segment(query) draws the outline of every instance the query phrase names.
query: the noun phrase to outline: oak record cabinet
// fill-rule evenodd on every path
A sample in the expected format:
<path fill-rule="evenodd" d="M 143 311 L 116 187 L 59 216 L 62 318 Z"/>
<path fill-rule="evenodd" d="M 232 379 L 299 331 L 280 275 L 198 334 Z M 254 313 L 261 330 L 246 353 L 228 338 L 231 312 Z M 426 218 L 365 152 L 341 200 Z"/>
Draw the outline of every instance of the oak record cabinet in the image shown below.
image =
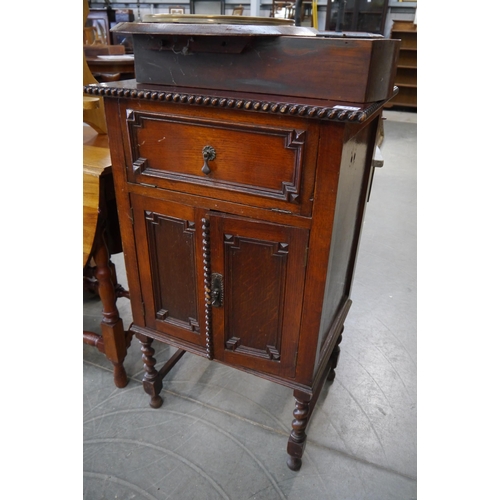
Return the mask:
<path fill-rule="evenodd" d="M 288 447 L 288 467 L 299 470 L 306 440 L 306 428 L 324 381 L 334 377 L 344 321 L 352 302 L 349 297 L 365 206 L 373 173 L 372 159 L 378 123 L 383 105 L 393 94 L 391 70 L 397 55 L 397 42 L 387 40 L 355 42 L 356 51 L 372 54 L 373 42 L 392 58 L 381 101 L 352 103 L 300 96 L 269 95 L 257 87 L 251 92 L 168 86 L 126 81 L 87 87 L 85 92 L 104 96 L 115 184 L 133 317 L 132 330 L 141 342 L 145 371 L 143 383 L 152 407 L 162 406 L 161 390 L 164 376 L 187 350 L 292 388 L 296 401 Z M 153 341 L 166 342 L 179 350 L 162 368 L 155 365 Z M 182 58 L 174 57 L 169 67 L 184 63 Z M 286 93 L 294 94 L 292 81 Z M 286 70 L 286 63 L 277 72 Z"/>

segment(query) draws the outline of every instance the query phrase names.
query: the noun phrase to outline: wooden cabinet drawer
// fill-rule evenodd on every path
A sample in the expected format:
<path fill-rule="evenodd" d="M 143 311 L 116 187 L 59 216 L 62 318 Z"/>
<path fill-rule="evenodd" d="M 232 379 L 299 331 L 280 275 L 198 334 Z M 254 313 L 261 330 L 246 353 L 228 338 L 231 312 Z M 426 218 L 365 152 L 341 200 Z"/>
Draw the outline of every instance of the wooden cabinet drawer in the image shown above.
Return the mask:
<path fill-rule="evenodd" d="M 219 120 L 216 115 L 204 118 L 140 110 L 126 109 L 126 137 L 129 147 L 128 181 L 247 204 L 255 204 L 272 209 L 307 215 L 311 213 L 314 178 L 314 161 L 317 145 L 317 131 L 307 131 L 304 126 L 297 128 L 293 122 L 282 120 L 258 123 L 231 122 Z"/>

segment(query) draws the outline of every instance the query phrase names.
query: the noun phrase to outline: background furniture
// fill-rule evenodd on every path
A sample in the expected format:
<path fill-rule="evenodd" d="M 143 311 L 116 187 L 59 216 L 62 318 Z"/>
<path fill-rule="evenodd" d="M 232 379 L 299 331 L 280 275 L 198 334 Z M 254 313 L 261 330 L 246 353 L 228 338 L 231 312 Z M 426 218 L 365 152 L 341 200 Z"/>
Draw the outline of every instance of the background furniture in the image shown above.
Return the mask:
<path fill-rule="evenodd" d="M 168 12 L 171 14 L 185 14 L 185 8 L 180 6 L 176 6 L 174 7 L 170 7 L 168 8 Z"/>
<path fill-rule="evenodd" d="M 385 26 L 385 21 L 388 4 L 388 0 L 327 0 L 327 8 L 325 26 L 326 30 L 335 31 L 337 26 L 337 19 L 338 13 L 341 8 L 340 2 L 345 1 L 343 21 L 340 25 L 340 31 L 361 32 L 377 33 L 383 34 Z"/>
<path fill-rule="evenodd" d="M 83 266 L 84 286 L 100 296 L 103 306 L 103 318 L 101 324 L 101 333 L 83 331 L 83 342 L 94 346 L 104 353 L 113 365 L 115 385 L 120 388 L 125 387 L 128 381 L 123 364 L 131 339 L 131 331 L 125 331 L 116 304 L 117 297 L 128 297 L 128 293 L 116 282 L 116 274 L 109 255 L 119 253 L 122 249 L 111 168 L 111 162 L 108 144 L 107 129 L 102 98 L 83 96 L 83 103 L 83 244 Z M 83 54 L 83 75 L 84 85 L 97 83 L 90 70 Z M 84 22 L 87 11 L 87 1 L 83 0 Z"/>
<path fill-rule="evenodd" d="M 295 13 L 295 2 L 289 2 L 273 0 L 272 3 L 270 13 L 270 17 L 282 18 L 289 19 L 294 19 Z"/>
<path fill-rule="evenodd" d="M 417 109 L 417 25 L 412 21 L 395 21 L 391 33 L 391 38 L 401 40 L 400 52 L 397 64 L 397 70 L 395 83 L 399 88 L 399 93 L 386 107 L 399 106 L 403 106 Z"/>
<path fill-rule="evenodd" d="M 178 58 L 163 47 L 184 41 L 175 26 L 161 27 L 160 43 L 156 49 L 154 31 L 134 37 L 134 47 L 148 49 L 143 57 L 152 57 L 158 67 L 169 67 L 169 75 L 156 72 L 154 87 L 144 83 L 154 65 L 139 60 L 138 82 L 130 81 L 84 88 L 89 95 L 104 96 L 109 127 L 110 146 L 134 322 L 131 328 L 141 343 L 145 370 L 143 385 L 153 408 L 161 407 L 163 379 L 186 350 L 290 387 L 296 401 L 288 447 L 288 467 L 299 470 L 306 441 L 306 429 L 325 379 L 334 379 L 344 321 L 351 305 L 349 296 L 365 207 L 373 174 L 372 161 L 383 102 L 391 97 L 397 42 L 383 39 L 338 40 L 322 37 L 276 36 L 276 31 L 259 29 L 260 37 L 250 36 L 254 51 L 239 50 L 229 57 L 226 48 L 247 43 L 245 29 L 213 26 L 191 28 L 198 33 L 199 53 L 192 47 L 190 57 Z M 153 339 L 173 345 L 179 350 L 166 364 L 157 370 Z M 306 88 L 294 76 L 296 71 L 304 72 L 308 63 L 312 64 Z M 230 79 L 246 75 L 251 81 L 232 90 Z M 279 96 L 267 93 L 273 81 L 282 81 Z M 184 75 L 183 85 L 172 88 L 160 80 L 179 79 Z M 254 63 L 267 71 L 261 83 L 252 77 L 258 73 Z M 371 69 L 384 78 L 368 79 Z M 190 38 L 189 27 L 182 26 L 183 37 Z M 324 71 L 331 71 L 332 79 L 324 79 Z M 280 57 L 281 65 L 266 64 Z M 217 73 L 209 73 L 217 60 Z M 314 65 L 308 55 L 314 49 Z M 337 95 L 337 101 L 324 95 Z"/>
<path fill-rule="evenodd" d="M 385 28 L 383 33 L 385 37 L 390 38 L 391 36 L 391 31 L 394 21 L 398 21 L 402 20 L 407 21 L 417 21 L 417 1 L 412 2 L 408 1 L 401 2 L 397 0 L 389 0 L 385 24 Z"/>
<path fill-rule="evenodd" d="M 119 0 L 91 0 L 90 5 L 94 8 L 101 8 L 106 4 L 116 8 L 115 13 L 116 20 L 118 20 L 118 12 L 125 6 L 129 7 L 136 19 L 143 19 L 144 14 L 164 14 L 169 13 L 170 9 L 180 7 L 185 9 L 185 13 L 190 13 L 190 0 L 173 1 L 169 0 L 159 0 L 153 3 L 138 3 L 130 2 L 125 4 Z M 414 20 L 417 2 L 388 0 L 388 6 L 386 11 L 385 26 L 382 31 L 376 31 L 389 38 L 392 20 Z M 272 4 L 272 0 L 262 0 L 258 2 L 247 2 L 243 4 L 246 16 L 260 16 L 269 17 Z M 328 0 L 319 0 L 317 7 L 317 27 L 321 30 L 329 30 L 326 20 L 328 8 Z M 215 14 L 220 14 L 220 4 L 216 2 L 209 2 L 204 6 L 198 3 L 197 7 L 198 13 Z M 313 24 L 311 2 L 303 0 L 302 5 L 306 7 L 303 18 L 296 25 L 308 26 Z M 231 14 L 233 8 L 242 3 L 237 0 L 225 0 L 225 14 Z M 111 32 L 113 43 L 116 43 L 116 33 Z M 373 0 L 366 4 L 373 4 Z M 210 5 L 210 11 L 206 8 Z"/>
<path fill-rule="evenodd" d="M 208 14 L 219 15 L 217 14 L 225 15 L 225 0 L 190 0 L 190 14 Z M 210 9 L 215 9 L 213 11 Z"/>
<path fill-rule="evenodd" d="M 132 9 L 116 9 L 114 12 L 114 22 L 110 22 L 110 28 L 114 27 L 117 24 L 123 22 L 133 22 L 135 18 L 134 14 Z M 112 41 L 113 45 L 122 45 L 125 49 L 125 53 L 129 54 L 133 54 L 133 47 L 131 38 L 123 35 L 119 33 L 111 32 Z"/>
<path fill-rule="evenodd" d="M 114 267 L 109 255 L 121 252 L 121 243 L 115 201 L 109 149 L 104 143 L 107 138 L 97 134 L 89 127 L 84 127 L 83 167 L 83 252 L 84 286 L 98 295 L 103 305 L 103 315 L 100 334 L 84 330 L 83 339 L 86 344 L 93 345 L 103 352 L 113 365 L 115 385 L 120 388 L 125 387 L 128 381 L 123 364 L 131 339 L 131 332 L 125 331 L 116 304 L 117 297 L 128 297 L 128 293 L 117 282 Z"/>
<path fill-rule="evenodd" d="M 114 81 L 122 79 L 134 78 L 134 59 L 132 54 L 126 54 L 126 49 L 124 45 L 106 45 L 95 43 L 90 45 L 88 44 L 83 47 L 87 65 L 93 75 L 97 81 Z"/>
<path fill-rule="evenodd" d="M 115 11 L 110 7 L 106 8 L 98 9 L 90 9 L 87 16 L 85 27 L 92 27 L 97 35 L 96 42 L 101 44 L 108 45 L 112 43 L 110 32 L 111 23 L 114 22 Z"/>
<path fill-rule="evenodd" d="M 89 68 L 97 81 L 101 82 L 123 80 L 134 78 L 135 74 L 134 63 L 134 59 L 133 55 L 123 53 L 121 54 L 110 54 L 105 58 L 97 56 L 87 56 L 86 60 Z"/>
<path fill-rule="evenodd" d="M 100 9 L 88 9 L 87 1 L 87 10 L 88 14 L 84 24 L 83 33 L 84 52 L 87 59 L 87 63 L 94 77 L 99 81 L 115 81 L 121 79 L 134 78 L 133 48 L 131 39 L 125 35 L 111 32 L 110 29 L 118 23 L 123 22 L 130 22 L 134 20 L 134 15 L 132 9 L 114 9 L 110 6 Z"/>

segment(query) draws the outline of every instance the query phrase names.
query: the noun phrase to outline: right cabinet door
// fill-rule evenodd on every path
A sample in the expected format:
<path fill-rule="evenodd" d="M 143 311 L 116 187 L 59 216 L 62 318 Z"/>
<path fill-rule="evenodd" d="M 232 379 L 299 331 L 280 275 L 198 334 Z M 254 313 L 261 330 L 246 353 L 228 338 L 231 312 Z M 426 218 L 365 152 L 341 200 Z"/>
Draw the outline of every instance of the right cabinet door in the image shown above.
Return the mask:
<path fill-rule="evenodd" d="M 309 231 L 304 229 L 252 220 L 211 212 L 209 216 L 210 224 L 212 316 L 213 344 L 215 358 L 232 365 L 288 378 L 295 377 L 297 351 L 301 320 L 307 250 Z"/>

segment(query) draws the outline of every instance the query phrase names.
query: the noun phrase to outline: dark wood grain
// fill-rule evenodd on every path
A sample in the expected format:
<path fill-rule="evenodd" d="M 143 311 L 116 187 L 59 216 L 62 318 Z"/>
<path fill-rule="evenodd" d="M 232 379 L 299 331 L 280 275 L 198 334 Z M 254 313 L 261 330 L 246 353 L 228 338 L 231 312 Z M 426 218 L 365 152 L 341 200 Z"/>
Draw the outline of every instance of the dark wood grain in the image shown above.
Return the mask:
<path fill-rule="evenodd" d="M 264 94 L 272 93 L 284 96 L 307 96 L 358 103 L 379 101 L 389 98 L 393 83 L 391 79 L 392 70 L 397 54 L 398 45 L 394 40 L 380 39 L 337 39 L 317 37 L 282 36 L 274 38 L 264 37 L 254 37 L 242 53 L 219 53 L 196 50 L 193 45 L 205 46 L 203 35 L 171 35 L 167 34 L 154 36 L 139 34 L 133 35 L 136 61 L 136 78 L 137 82 L 211 89 L 238 89 L 242 91 Z M 226 45 L 230 44 L 233 37 L 228 35 Z M 376 78 L 376 73 L 383 74 L 385 78 Z M 221 51 L 226 47 L 221 41 Z"/>

